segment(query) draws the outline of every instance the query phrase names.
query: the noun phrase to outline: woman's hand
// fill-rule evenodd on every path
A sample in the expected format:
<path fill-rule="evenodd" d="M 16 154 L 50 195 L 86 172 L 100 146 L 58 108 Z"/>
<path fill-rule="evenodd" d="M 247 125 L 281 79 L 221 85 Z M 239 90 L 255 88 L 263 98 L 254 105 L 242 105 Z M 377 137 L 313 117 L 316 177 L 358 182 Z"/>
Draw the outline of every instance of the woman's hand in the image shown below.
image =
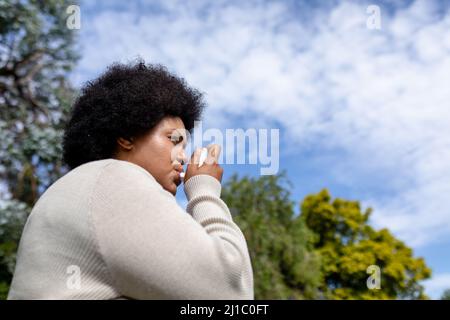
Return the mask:
<path fill-rule="evenodd" d="M 188 164 L 184 179 L 185 184 L 189 179 L 191 177 L 202 174 L 206 174 L 216 178 L 220 183 L 223 175 L 223 169 L 218 163 L 218 159 L 220 152 L 220 146 L 216 144 L 212 144 L 207 147 L 208 152 L 207 157 L 203 164 L 200 168 L 198 166 L 202 149 L 198 147 L 192 155 L 190 163 Z"/>

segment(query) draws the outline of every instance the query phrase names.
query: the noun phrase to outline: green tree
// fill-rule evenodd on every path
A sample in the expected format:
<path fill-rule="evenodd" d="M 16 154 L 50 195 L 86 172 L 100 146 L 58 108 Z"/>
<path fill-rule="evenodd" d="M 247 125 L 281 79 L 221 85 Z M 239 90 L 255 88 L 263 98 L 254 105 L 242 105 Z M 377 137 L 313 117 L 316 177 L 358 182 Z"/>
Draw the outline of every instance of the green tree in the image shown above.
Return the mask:
<path fill-rule="evenodd" d="M 431 277 L 431 271 L 426 265 L 424 259 L 413 257 L 413 250 L 397 239 L 386 229 L 374 230 L 368 223 L 371 212 L 370 208 L 362 212 L 359 202 L 343 200 L 339 198 L 332 200 L 328 190 L 323 190 L 317 194 L 311 195 L 305 198 L 301 206 L 301 217 L 309 228 L 317 235 L 315 246 L 323 261 L 322 270 L 325 280 L 321 287 L 326 298 L 331 299 L 425 299 L 424 289 L 418 282 Z M 369 290 L 367 286 L 367 268 L 372 265 L 377 265 L 381 271 L 381 289 L 375 289 Z"/>
<path fill-rule="evenodd" d="M 289 198 L 289 189 L 285 184 L 289 184 L 284 173 L 277 176 L 263 176 L 257 179 L 245 177 L 239 180 L 236 174 L 224 184 L 222 198 L 228 205 L 235 221 L 240 227 L 246 237 L 254 271 L 255 293 L 255 299 L 308 299 L 317 298 L 319 293 L 317 289 L 321 283 L 320 262 L 318 255 L 312 252 L 313 235 L 305 226 L 303 221 L 295 217 L 294 210 L 295 205 Z"/>
<path fill-rule="evenodd" d="M 450 289 L 446 289 L 443 293 L 441 297 L 441 300 L 450 300 Z"/>
<path fill-rule="evenodd" d="M 62 1 L 12 0 L 8 1 L 0 0 L 0 181 L 0 298 L 5 298 L 13 271 L 17 246 L 24 223 L 32 207 L 43 191 L 66 171 L 61 162 L 61 145 L 63 128 L 69 112 L 74 93 L 66 79 L 77 59 L 75 44 L 75 31 L 66 27 L 67 14 L 66 9 L 71 2 Z"/>

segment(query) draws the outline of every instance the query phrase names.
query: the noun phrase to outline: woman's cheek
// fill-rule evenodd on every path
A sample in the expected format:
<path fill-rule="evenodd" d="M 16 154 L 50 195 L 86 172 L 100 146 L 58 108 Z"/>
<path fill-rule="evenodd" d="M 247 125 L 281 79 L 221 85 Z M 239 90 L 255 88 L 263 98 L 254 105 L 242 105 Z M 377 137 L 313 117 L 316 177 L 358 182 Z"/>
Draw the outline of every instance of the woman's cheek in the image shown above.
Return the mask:
<path fill-rule="evenodd" d="M 170 160 L 171 164 L 178 159 L 178 155 L 179 149 L 177 146 L 174 146 L 173 143 L 170 149 Z"/>

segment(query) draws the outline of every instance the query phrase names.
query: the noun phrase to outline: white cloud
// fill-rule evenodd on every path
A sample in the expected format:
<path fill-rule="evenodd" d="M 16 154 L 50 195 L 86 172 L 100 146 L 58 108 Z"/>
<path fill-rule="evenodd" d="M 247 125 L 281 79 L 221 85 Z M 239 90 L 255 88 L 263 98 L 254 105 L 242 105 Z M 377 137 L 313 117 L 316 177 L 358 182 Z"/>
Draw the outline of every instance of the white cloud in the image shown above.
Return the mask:
<path fill-rule="evenodd" d="M 434 1 L 418 1 L 392 13 L 381 7 L 382 30 L 366 29 L 366 6 L 345 1 L 328 11 L 318 12 L 307 21 L 299 19 L 298 13 L 285 3 L 252 1 L 248 2 L 188 2 L 160 2 L 158 12 L 104 11 L 83 22 L 82 37 L 84 49 L 77 80 L 82 79 L 81 73 L 93 76 L 113 61 L 125 61 L 140 55 L 148 61 L 163 63 L 205 92 L 210 106 L 205 117 L 209 126 L 233 127 L 233 123 L 224 116 L 224 112 L 245 121 L 252 128 L 255 118 L 259 126 L 280 123 L 296 148 L 312 144 L 317 145 L 324 151 L 338 149 L 344 153 L 331 165 L 330 174 L 342 185 L 352 185 L 355 192 L 371 180 L 376 180 L 381 190 L 389 191 L 389 196 L 380 197 L 375 194 L 364 202 L 374 207 L 373 219 L 376 226 L 386 226 L 414 246 L 428 244 L 450 234 L 450 211 L 446 197 L 450 192 L 450 92 L 447 88 L 450 81 L 450 13 L 438 12 Z"/>

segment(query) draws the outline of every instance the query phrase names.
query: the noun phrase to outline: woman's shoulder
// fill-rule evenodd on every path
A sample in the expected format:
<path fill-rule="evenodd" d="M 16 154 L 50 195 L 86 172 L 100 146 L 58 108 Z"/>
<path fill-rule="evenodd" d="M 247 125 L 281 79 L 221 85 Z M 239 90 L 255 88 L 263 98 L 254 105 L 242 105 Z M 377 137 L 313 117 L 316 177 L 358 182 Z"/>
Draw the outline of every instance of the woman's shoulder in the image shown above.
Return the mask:
<path fill-rule="evenodd" d="M 71 175 L 76 180 L 82 180 L 85 178 L 91 181 L 95 185 L 111 185 L 109 186 L 119 185 L 123 183 L 131 183 L 135 185 L 152 185 L 157 187 L 160 186 L 152 175 L 144 168 L 134 163 L 127 161 L 110 158 L 108 159 L 99 160 L 86 163 L 74 169 L 67 174 L 68 179 Z"/>
<path fill-rule="evenodd" d="M 105 175 L 116 176 L 123 176 L 123 175 L 127 176 L 131 175 L 136 177 L 140 176 L 141 178 L 154 180 L 153 176 L 146 170 L 142 167 L 138 165 L 131 162 L 110 158 L 108 159 L 98 160 L 89 162 L 79 166 L 68 172 L 64 177 L 75 176 L 82 177 L 86 176 L 91 178 Z"/>
<path fill-rule="evenodd" d="M 53 183 L 41 196 L 34 207 L 34 211 L 49 211 L 50 209 L 58 211 L 62 210 L 67 211 L 71 208 L 87 205 L 96 199 L 105 198 L 110 201 L 114 201 L 120 198 L 134 197 L 154 191 L 160 191 L 161 186 L 148 171 L 141 167 L 130 162 L 113 159 L 104 159 L 83 164 L 73 169 Z"/>
<path fill-rule="evenodd" d="M 148 190 L 148 188 L 155 188 L 159 189 L 163 187 L 159 184 L 156 180 L 146 169 L 132 162 L 114 159 L 106 159 L 104 160 L 97 161 L 85 165 L 88 166 L 97 166 L 96 171 L 95 189 L 114 189 L 114 191 L 129 189 L 130 187 L 137 191 L 138 189 Z M 90 170 L 90 167 L 85 169 Z"/>
<path fill-rule="evenodd" d="M 42 196 L 54 196 L 58 195 L 63 196 L 69 193 L 78 193 L 79 195 L 93 192 L 99 188 L 118 188 L 128 184 L 132 184 L 136 187 L 140 185 L 144 185 L 148 187 L 150 185 L 156 187 L 160 186 L 151 174 L 139 165 L 126 161 L 119 160 L 111 158 L 89 162 L 79 166 L 70 171 L 53 183 Z"/>

